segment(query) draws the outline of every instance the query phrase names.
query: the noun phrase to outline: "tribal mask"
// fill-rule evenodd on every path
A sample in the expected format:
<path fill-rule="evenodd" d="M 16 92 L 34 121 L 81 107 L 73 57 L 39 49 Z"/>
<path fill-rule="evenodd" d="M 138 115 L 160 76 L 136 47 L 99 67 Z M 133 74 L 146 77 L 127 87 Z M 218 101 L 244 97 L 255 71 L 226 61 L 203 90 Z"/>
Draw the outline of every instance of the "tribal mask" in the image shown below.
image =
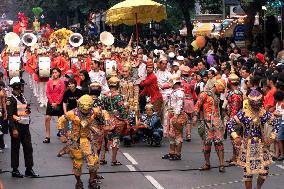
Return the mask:
<path fill-rule="evenodd" d="M 88 95 L 85 95 L 81 97 L 77 100 L 79 110 L 83 113 L 86 114 L 92 109 L 93 105 L 94 101 L 93 103 L 93 99 L 92 97 Z"/>
<path fill-rule="evenodd" d="M 263 106 L 263 102 L 262 95 L 259 91 L 255 90 L 252 90 L 249 95 L 248 98 L 250 107 L 253 109 L 258 110 Z"/>

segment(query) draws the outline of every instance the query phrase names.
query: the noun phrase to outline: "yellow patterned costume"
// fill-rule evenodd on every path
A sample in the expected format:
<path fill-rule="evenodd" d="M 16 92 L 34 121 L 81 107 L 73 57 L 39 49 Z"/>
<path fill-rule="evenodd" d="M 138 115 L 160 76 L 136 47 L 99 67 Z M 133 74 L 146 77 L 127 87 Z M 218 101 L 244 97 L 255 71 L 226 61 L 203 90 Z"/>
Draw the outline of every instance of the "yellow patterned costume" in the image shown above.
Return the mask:
<path fill-rule="evenodd" d="M 78 101 L 78 107 L 68 112 L 64 115 L 59 118 L 58 121 L 57 128 L 60 130 L 67 130 L 68 135 L 70 138 L 69 144 L 70 152 L 73 162 L 73 169 L 74 175 L 79 176 L 81 175 L 81 170 L 83 162 L 83 158 L 85 157 L 87 161 L 88 167 L 90 172 L 96 172 L 99 167 L 99 159 L 97 153 L 97 149 L 99 137 L 98 136 L 103 128 L 97 125 L 96 119 L 102 117 L 105 121 L 106 125 L 109 120 L 109 115 L 107 111 L 102 110 L 99 108 L 93 108 L 93 98 L 87 95 L 83 95 Z M 72 128 L 66 128 L 67 122 L 71 121 Z"/>

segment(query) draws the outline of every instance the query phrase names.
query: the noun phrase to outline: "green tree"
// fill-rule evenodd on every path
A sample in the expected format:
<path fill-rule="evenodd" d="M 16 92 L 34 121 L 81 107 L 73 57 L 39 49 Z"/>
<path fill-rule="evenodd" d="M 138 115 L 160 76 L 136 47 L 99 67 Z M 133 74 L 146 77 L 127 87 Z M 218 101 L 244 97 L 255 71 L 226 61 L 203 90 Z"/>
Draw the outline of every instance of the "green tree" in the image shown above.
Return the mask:
<path fill-rule="evenodd" d="M 222 0 L 198 0 L 199 5 L 200 3 L 201 9 L 201 13 L 204 14 L 222 14 Z"/>

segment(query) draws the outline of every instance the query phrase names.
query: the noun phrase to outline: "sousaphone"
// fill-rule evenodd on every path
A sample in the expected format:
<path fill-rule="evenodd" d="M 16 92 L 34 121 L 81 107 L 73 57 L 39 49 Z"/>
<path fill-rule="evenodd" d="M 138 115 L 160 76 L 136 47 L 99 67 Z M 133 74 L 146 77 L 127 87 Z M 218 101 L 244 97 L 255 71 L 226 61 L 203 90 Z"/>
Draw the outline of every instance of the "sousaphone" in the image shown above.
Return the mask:
<path fill-rule="evenodd" d="M 78 47 L 82 45 L 83 43 L 83 36 L 79 33 L 75 33 L 73 34 L 69 37 L 69 41 L 70 45 L 74 47 Z"/>
<path fill-rule="evenodd" d="M 114 44 L 114 36 L 109 32 L 104 31 L 104 33 L 103 31 L 100 35 L 100 39 L 101 43 L 107 46 L 110 46 Z"/>
<path fill-rule="evenodd" d="M 10 32 L 6 34 L 4 38 L 5 43 L 8 47 L 10 49 L 19 47 L 21 40 L 19 36 L 15 33 L 14 32 Z"/>
<path fill-rule="evenodd" d="M 25 33 L 22 38 L 23 45 L 24 43 L 25 45 L 30 47 L 35 45 L 37 42 L 37 37 L 32 33 Z"/>

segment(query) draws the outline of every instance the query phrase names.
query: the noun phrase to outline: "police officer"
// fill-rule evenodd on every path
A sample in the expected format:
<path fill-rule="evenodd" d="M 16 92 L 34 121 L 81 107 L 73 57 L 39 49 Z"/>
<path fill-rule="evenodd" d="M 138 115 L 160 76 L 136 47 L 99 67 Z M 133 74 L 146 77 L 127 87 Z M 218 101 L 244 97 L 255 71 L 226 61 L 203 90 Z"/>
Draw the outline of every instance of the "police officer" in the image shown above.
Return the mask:
<path fill-rule="evenodd" d="M 23 178 L 24 176 L 20 173 L 18 169 L 19 165 L 19 154 L 20 144 L 22 144 L 24 155 L 26 169 L 25 176 L 29 177 L 37 177 L 38 175 L 34 173 L 33 168 L 32 170 L 33 164 L 33 150 L 31 140 L 31 136 L 29 128 L 30 120 L 30 108 L 25 97 L 23 93 L 23 84 L 19 77 L 13 77 L 10 81 L 10 86 L 13 90 L 12 91 L 11 96 L 8 97 L 7 102 L 7 111 L 10 129 L 11 137 L 11 161 L 12 173 L 12 177 Z"/>

